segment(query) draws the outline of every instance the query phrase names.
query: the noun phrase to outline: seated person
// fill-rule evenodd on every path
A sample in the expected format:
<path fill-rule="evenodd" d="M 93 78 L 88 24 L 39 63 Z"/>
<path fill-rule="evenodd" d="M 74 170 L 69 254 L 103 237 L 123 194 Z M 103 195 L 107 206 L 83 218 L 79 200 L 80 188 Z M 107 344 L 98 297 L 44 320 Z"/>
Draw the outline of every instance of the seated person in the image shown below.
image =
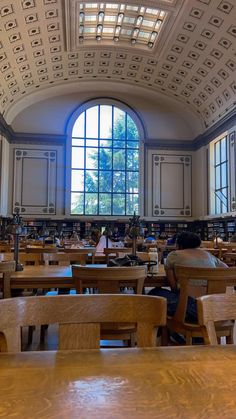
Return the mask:
<path fill-rule="evenodd" d="M 167 241 L 167 245 L 175 245 L 176 243 L 177 234 L 172 235 L 174 236 L 168 238 Z"/>
<path fill-rule="evenodd" d="M 112 240 L 108 237 L 107 238 L 106 233 L 104 234 L 103 232 L 103 234 L 100 238 L 98 243 L 96 247 L 96 253 L 103 253 L 104 248 L 107 248 L 114 247 Z"/>
<path fill-rule="evenodd" d="M 221 261 L 210 253 L 200 248 L 201 240 L 197 234 L 190 232 L 182 232 L 177 236 L 176 243 L 177 249 L 169 253 L 167 257 L 165 266 L 167 278 L 171 290 L 163 288 L 155 288 L 150 291 L 148 295 L 164 296 L 167 300 L 167 311 L 168 315 L 173 316 L 176 310 L 179 298 L 179 288 L 174 271 L 175 265 L 182 265 L 190 267 L 204 267 L 208 268 L 227 267 L 225 263 Z M 188 299 L 187 314 L 188 320 L 192 322 L 197 322 L 197 311 L 196 300 L 190 296 Z"/>

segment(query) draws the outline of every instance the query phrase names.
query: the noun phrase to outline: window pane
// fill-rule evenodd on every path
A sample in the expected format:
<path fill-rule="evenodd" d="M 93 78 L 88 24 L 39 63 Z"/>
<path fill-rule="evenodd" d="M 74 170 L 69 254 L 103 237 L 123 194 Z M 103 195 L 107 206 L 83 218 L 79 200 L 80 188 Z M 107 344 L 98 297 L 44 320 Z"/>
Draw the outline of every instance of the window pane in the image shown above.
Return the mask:
<path fill-rule="evenodd" d="M 124 150 L 126 146 L 126 142 L 124 140 L 120 140 L 114 139 L 113 142 L 113 148 L 124 148 Z"/>
<path fill-rule="evenodd" d="M 126 192 L 133 193 L 138 193 L 139 177 L 138 172 L 127 172 L 127 179 Z"/>
<path fill-rule="evenodd" d="M 89 138 L 98 138 L 98 106 L 96 106 L 91 108 L 86 111 L 86 137 Z"/>
<path fill-rule="evenodd" d="M 80 169 L 84 168 L 84 148 L 72 147 L 72 168 L 76 168 Z"/>
<path fill-rule="evenodd" d="M 218 141 L 215 145 L 215 165 L 216 165 L 220 163 L 220 142 Z"/>
<path fill-rule="evenodd" d="M 97 192 L 98 190 L 98 171 L 87 170 L 86 172 L 85 181 L 85 191 L 88 192 Z"/>
<path fill-rule="evenodd" d="M 114 108 L 114 117 L 113 134 L 113 138 L 116 139 L 125 139 L 126 137 L 125 115 L 125 112 L 117 108 Z"/>
<path fill-rule="evenodd" d="M 118 172 L 114 171 L 113 174 L 113 192 L 125 192 L 125 173 L 123 172 Z"/>
<path fill-rule="evenodd" d="M 117 195 L 113 195 L 113 215 L 125 215 L 125 196 L 122 194 L 115 194 Z"/>
<path fill-rule="evenodd" d="M 221 212 L 221 203 L 219 198 L 217 196 L 216 199 L 216 214 L 220 214 Z"/>
<path fill-rule="evenodd" d="M 139 147 L 139 143 L 135 141 L 127 141 L 127 148 L 138 148 Z"/>
<path fill-rule="evenodd" d="M 111 215 L 111 194 L 105 194 L 101 193 L 99 196 L 99 214 L 104 215 Z"/>
<path fill-rule="evenodd" d="M 138 156 L 138 150 L 127 150 L 127 168 L 129 169 L 138 170 L 139 161 Z"/>
<path fill-rule="evenodd" d="M 97 170 L 98 166 L 98 149 L 96 148 L 87 148 L 86 151 L 86 169 L 91 169 L 96 168 Z"/>
<path fill-rule="evenodd" d="M 128 114 L 127 119 L 127 139 L 130 140 L 138 140 L 139 136 L 138 135 L 138 131 L 136 125 L 130 116 Z"/>
<path fill-rule="evenodd" d="M 221 162 L 226 161 L 226 138 L 223 138 L 221 141 L 221 161 L 223 161 Z"/>
<path fill-rule="evenodd" d="M 72 132 L 72 137 L 84 137 L 85 133 L 84 132 L 84 111 L 78 118 L 75 123 Z"/>
<path fill-rule="evenodd" d="M 95 215 L 98 214 L 98 197 L 97 193 L 86 193 L 85 196 L 85 214 L 91 215 Z"/>
<path fill-rule="evenodd" d="M 134 212 L 135 210 L 136 214 L 139 212 L 138 198 L 138 194 L 128 194 L 127 197 L 127 207 L 126 211 L 128 215 L 129 213 L 131 216 Z"/>
<path fill-rule="evenodd" d="M 71 183 L 71 213 L 75 214 L 94 215 L 132 215 L 135 209 L 138 214 L 139 162 L 139 140 L 137 127 L 131 117 L 124 111 L 114 106 L 108 105 L 98 105 L 88 109 L 79 116 L 73 128 L 73 133 L 71 153 L 72 154 Z"/>
<path fill-rule="evenodd" d="M 117 170 L 125 170 L 125 165 L 126 161 L 125 156 L 125 150 L 120 149 L 122 150 L 116 149 L 118 150 L 114 150 L 113 155 L 113 168 Z"/>
<path fill-rule="evenodd" d="M 225 163 L 224 162 L 221 166 L 221 186 L 222 188 L 227 186 L 227 164 Z"/>
<path fill-rule="evenodd" d="M 102 139 L 100 139 L 100 147 L 111 147 L 112 145 L 112 140 Z"/>
<path fill-rule="evenodd" d="M 112 168 L 112 151 L 109 149 L 100 149 L 99 156 L 99 168 L 102 169 L 106 169 L 108 170 Z"/>
<path fill-rule="evenodd" d="M 98 147 L 98 140 L 96 139 L 87 139 L 86 142 L 86 146 L 89 147 Z"/>
<path fill-rule="evenodd" d="M 79 139 L 73 138 L 72 141 L 72 146 L 79 146 L 84 147 L 84 139 Z"/>
<path fill-rule="evenodd" d="M 82 170 L 72 170 L 72 172 L 71 177 L 72 175 L 71 184 L 71 190 L 74 191 L 83 191 L 84 189 L 84 171 Z"/>
<path fill-rule="evenodd" d="M 111 138 L 112 134 L 112 106 L 102 105 L 100 107 L 100 138 L 106 139 L 107 138 Z"/>
<path fill-rule="evenodd" d="M 111 192 L 112 188 L 112 172 L 110 171 L 100 171 L 99 180 L 99 191 L 102 192 Z"/>
<path fill-rule="evenodd" d="M 221 181 L 220 176 L 220 166 L 217 166 L 215 170 L 215 189 L 219 189 L 221 185 L 220 182 Z"/>
<path fill-rule="evenodd" d="M 71 213 L 74 214 L 83 214 L 84 212 L 84 194 L 82 193 L 72 193 L 71 196 Z"/>

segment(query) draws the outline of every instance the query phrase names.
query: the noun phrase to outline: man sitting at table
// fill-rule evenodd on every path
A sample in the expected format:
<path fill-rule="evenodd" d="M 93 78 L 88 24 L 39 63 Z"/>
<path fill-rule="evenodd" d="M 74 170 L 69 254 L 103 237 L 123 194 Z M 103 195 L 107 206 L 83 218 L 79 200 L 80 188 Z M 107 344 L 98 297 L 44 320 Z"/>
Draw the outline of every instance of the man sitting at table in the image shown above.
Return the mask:
<path fill-rule="evenodd" d="M 227 265 L 210 253 L 200 248 L 201 240 L 197 234 L 190 232 L 183 232 L 177 235 L 176 244 L 177 250 L 170 252 L 167 257 L 165 267 L 168 282 L 171 289 L 162 288 L 158 287 L 153 289 L 149 292 L 149 295 L 164 296 L 167 300 L 167 312 L 169 316 L 173 316 L 176 310 L 179 298 L 179 285 L 176 279 L 174 269 L 176 265 L 181 265 L 191 267 L 204 267 L 208 268 L 227 267 Z M 193 322 L 197 322 L 197 308 L 196 301 L 193 297 L 188 297 L 187 316 L 188 321 Z"/>

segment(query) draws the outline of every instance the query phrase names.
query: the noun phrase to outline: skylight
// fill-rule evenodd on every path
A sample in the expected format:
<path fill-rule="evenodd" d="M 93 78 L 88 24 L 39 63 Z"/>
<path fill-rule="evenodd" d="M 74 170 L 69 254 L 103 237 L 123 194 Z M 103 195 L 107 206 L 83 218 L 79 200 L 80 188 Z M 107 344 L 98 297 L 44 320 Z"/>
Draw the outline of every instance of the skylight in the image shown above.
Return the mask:
<path fill-rule="evenodd" d="M 152 48 L 155 46 L 158 37 L 168 13 L 168 12 L 160 9 L 126 4 L 92 3 L 85 3 L 81 2 L 79 5 L 77 27 L 77 38 L 80 44 L 86 44 L 91 41 L 95 41 L 99 42 L 108 41 L 135 44 Z M 172 0 L 166 0 L 168 4 Z"/>

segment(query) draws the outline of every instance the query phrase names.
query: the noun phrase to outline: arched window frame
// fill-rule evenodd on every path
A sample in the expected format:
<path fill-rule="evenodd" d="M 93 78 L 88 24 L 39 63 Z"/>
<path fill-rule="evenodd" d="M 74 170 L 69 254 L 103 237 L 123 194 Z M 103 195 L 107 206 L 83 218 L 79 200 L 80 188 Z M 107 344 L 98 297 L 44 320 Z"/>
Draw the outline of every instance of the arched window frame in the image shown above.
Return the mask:
<path fill-rule="evenodd" d="M 109 105 L 117 107 L 128 113 L 135 123 L 139 134 L 139 212 L 140 216 L 143 216 L 144 210 L 144 201 L 143 197 L 144 185 L 144 150 L 145 128 L 137 112 L 128 105 L 120 100 L 102 97 L 89 100 L 79 105 L 69 117 L 66 129 L 67 138 L 66 151 L 66 184 L 65 207 L 65 216 L 72 218 L 79 217 L 82 221 L 92 217 L 94 219 L 102 219 L 107 218 L 110 220 L 123 219 L 127 219 L 131 216 L 125 215 L 126 216 L 121 215 L 117 216 L 113 215 L 89 215 L 71 214 L 71 162 L 72 140 L 72 133 L 74 124 L 80 115 L 86 110 L 97 105 Z"/>

